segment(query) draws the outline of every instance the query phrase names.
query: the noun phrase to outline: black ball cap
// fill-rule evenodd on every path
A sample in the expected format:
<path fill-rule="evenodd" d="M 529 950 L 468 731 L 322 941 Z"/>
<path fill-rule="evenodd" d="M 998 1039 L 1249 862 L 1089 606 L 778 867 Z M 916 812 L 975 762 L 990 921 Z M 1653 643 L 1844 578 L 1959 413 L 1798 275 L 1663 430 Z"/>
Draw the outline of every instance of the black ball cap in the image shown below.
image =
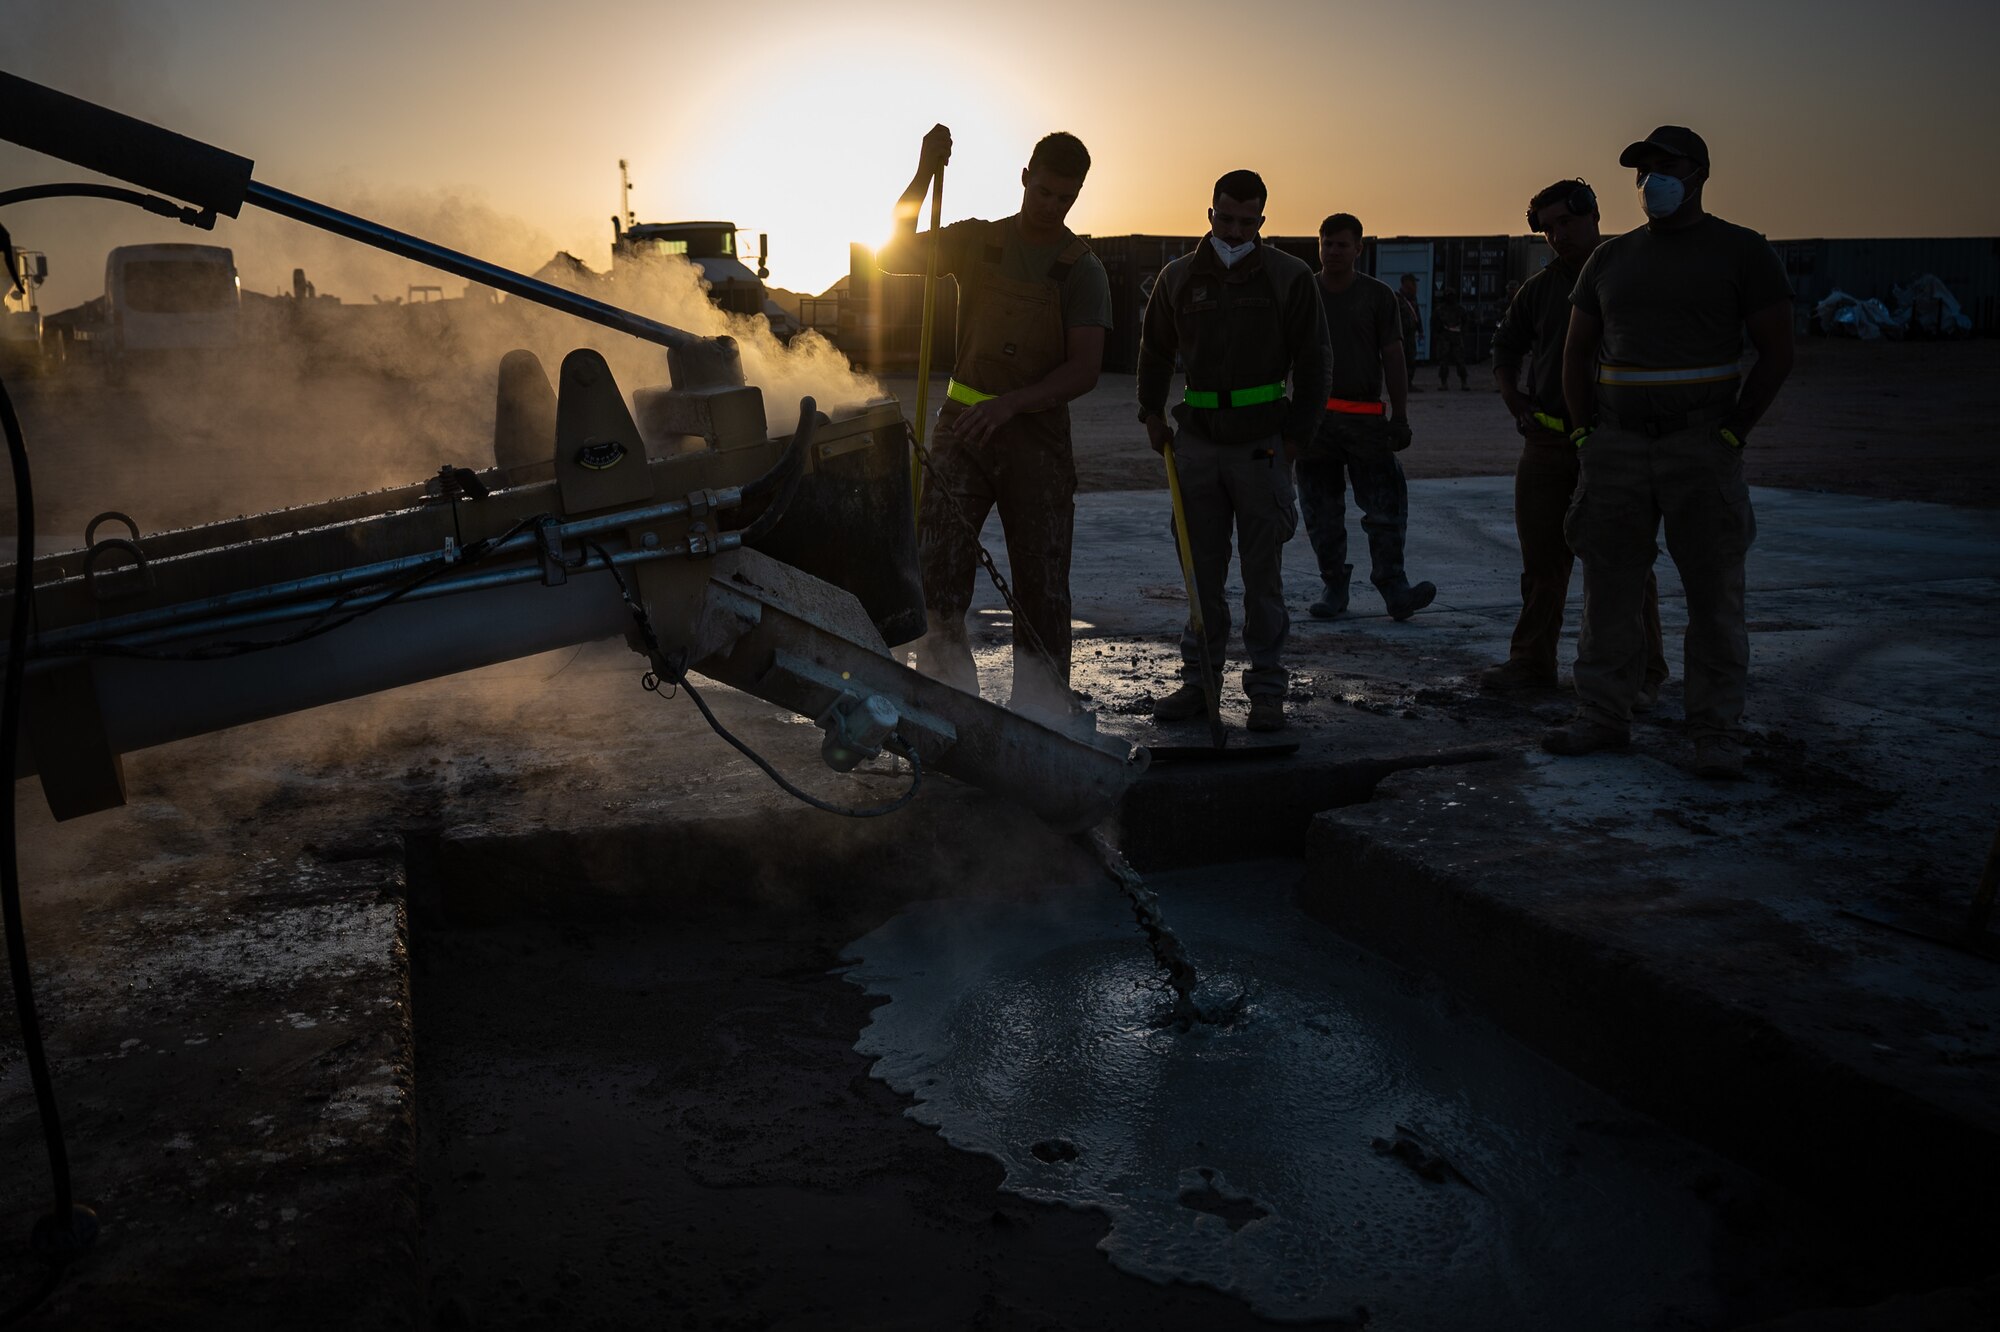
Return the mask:
<path fill-rule="evenodd" d="M 1706 168 L 1710 163 L 1709 152 L 1705 141 L 1691 129 L 1678 126 L 1663 126 L 1656 129 L 1646 138 L 1631 144 L 1620 154 L 1619 163 L 1622 167 L 1636 167 L 1638 156 L 1650 150 L 1687 158 Z"/>

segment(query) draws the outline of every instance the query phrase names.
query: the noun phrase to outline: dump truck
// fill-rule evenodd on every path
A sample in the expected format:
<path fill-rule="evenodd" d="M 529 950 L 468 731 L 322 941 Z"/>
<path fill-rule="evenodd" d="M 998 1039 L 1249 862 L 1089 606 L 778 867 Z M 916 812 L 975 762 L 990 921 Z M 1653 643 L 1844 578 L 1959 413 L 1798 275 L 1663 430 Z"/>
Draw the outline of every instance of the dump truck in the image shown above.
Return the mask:
<path fill-rule="evenodd" d="M 798 331 L 791 314 L 771 300 L 764 281 L 768 276 L 768 234 L 759 233 L 756 254 L 745 253 L 739 238 L 747 234 L 732 221 L 717 220 L 640 223 L 630 208 L 631 183 L 625 160 L 620 160 L 621 212 L 612 216 L 613 236 L 611 277 L 614 283 L 641 270 L 643 265 L 661 259 L 680 258 L 697 268 L 708 285 L 711 301 L 720 309 L 735 314 L 764 316 L 783 339 Z"/>

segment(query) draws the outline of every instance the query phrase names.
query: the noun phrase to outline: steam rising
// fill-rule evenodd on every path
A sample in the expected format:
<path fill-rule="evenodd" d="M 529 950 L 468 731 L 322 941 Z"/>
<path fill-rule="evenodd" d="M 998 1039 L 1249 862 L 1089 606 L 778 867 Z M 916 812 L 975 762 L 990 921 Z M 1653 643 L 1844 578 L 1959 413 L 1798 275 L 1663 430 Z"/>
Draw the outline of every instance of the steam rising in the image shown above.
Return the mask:
<path fill-rule="evenodd" d="M 524 301 L 505 300 L 430 269 L 252 208 L 206 233 L 102 201 L 51 201 L 7 210 L 16 243 L 48 253 L 52 276 L 42 293 L 45 316 L 102 292 L 106 251 L 123 244 L 194 243 L 230 247 L 241 279 L 243 345 L 113 384 L 82 348 L 35 379 L 24 369 L 7 375 L 29 438 L 48 549 L 75 545 L 92 514 L 121 509 L 150 531 L 422 480 L 442 465 L 490 466 L 495 383 L 500 356 L 517 346 L 536 351 L 552 379 L 567 352 L 586 345 L 605 353 L 624 392 L 669 383 L 665 350 Z M 0 27 L 0 67 L 202 137 L 229 137 L 187 112 L 160 55 L 179 37 L 171 14 L 128 0 L 64 0 L 27 5 Z M 771 429 L 789 432 L 802 394 L 831 411 L 880 396 L 882 389 L 816 334 L 782 346 L 761 319 L 727 315 L 704 298 L 698 269 L 664 257 L 637 279 L 607 287 L 584 274 L 576 284 L 590 295 L 697 334 L 735 336 L 748 380 L 764 390 Z M 305 195 L 517 271 L 534 273 L 566 243 L 494 208 L 477 190 L 382 190 L 357 179 L 286 180 Z M 0 144 L 0 175 L 12 183 L 86 175 L 40 156 Z M 412 286 L 441 286 L 443 302 L 409 305 Z M 293 299 L 293 270 L 301 270 L 318 298 Z M 569 243 L 598 268 L 605 251 Z"/>
<path fill-rule="evenodd" d="M 497 367 L 506 351 L 525 347 L 538 355 L 553 381 L 566 353 L 587 346 L 605 354 L 624 392 L 670 383 L 665 349 L 275 216 L 247 212 L 214 232 L 112 237 L 112 244 L 166 239 L 228 246 L 235 257 L 243 291 L 242 346 L 135 373 L 118 385 L 81 348 L 34 386 L 23 412 L 38 456 L 59 460 L 39 475 L 59 546 L 73 545 L 88 517 L 107 508 L 128 511 L 149 531 L 422 480 L 442 465 L 490 467 Z M 696 334 L 734 336 L 748 380 L 763 390 L 771 430 L 788 434 L 804 394 L 832 413 L 883 395 L 878 382 L 854 371 L 835 346 L 811 332 L 783 345 L 763 318 L 725 313 L 709 301 L 698 268 L 677 257 L 659 257 L 609 279 L 570 259 L 544 275 L 559 284 Z M 355 193 L 329 196 L 333 205 L 519 271 L 534 273 L 558 253 L 552 239 L 465 192 Z M 295 268 L 315 294 L 294 298 Z"/>
<path fill-rule="evenodd" d="M 446 299 L 442 309 L 343 319 L 329 308 L 322 328 L 340 325 L 323 350 L 333 360 L 356 359 L 383 372 L 408 377 L 412 372 L 482 375 L 489 385 L 500 355 L 517 345 L 536 351 L 552 374 L 564 354 L 577 347 L 592 347 L 606 355 L 625 390 L 668 383 L 664 349 L 521 300 L 493 301 L 492 294 L 457 279 L 286 220 L 265 215 L 247 218 L 232 235 L 246 290 L 289 291 L 292 268 L 302 268 L 321 296 L 336 295 L 347 305 L 402 301 L 412 286 L 442 285 Z M 881 395 L 879 382 L 853 371 L 836 347 L 811 332 L 782 344 L 764 319 L 722 312 L 707 297 L 699 268 L 680 258 L 662 257 L 619 271 L 615 283 L 557 250 L 551 238 L 463 192 L 356 193 L 341 197 L 339 207 L 519 271 L 535 274 L 554 257 L 560 261 L 542 276 L 557 284 L 702 336 L 731 335 L 739 342 L 747 380 L 764 390 L 774 428 L 788 428 L 790 411 L 802 394 L 814 395 L 823 410 L 853 406 Z"/>

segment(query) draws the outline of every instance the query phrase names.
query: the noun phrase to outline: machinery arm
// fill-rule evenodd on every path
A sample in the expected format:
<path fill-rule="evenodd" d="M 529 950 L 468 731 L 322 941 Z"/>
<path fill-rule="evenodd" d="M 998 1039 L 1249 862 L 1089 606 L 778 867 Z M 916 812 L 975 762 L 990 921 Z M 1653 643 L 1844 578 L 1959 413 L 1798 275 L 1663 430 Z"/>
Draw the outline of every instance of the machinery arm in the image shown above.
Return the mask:
<path fill-rule="evenodd" d="M 341 521 L 239 539 L 241 520 L 174 533 L 154 551 L 137 535 L 99 540 L 84 555 L 36 562 L 36 634 L 28 646 L 29 725 L 14 759 L 16 776 L 39 774 L 58 818 L 122 804 L 122 753 L 577 643 L 624 635 L 665 679 L 693 671 L 814 719 L 827 733 L 822 755 L 838 769 L 888 747 L 934 770 L 1010 796 L 1065 830 L 1092 826 L 1110 813 L 1145 763 L 1126 743 L 1075 737 L 919 675 L 890 656 L 883 626 L 907 638 L 913 579 L 882 595 L 882 579 L 824 561 L 843 551 L 911 551 L 876 532 L 794 534 L 833 501 L 874 486 L 884 519 L 908 527 L 901 484 L 906 442 L 900 410 L 889 404 L 825 424 L 807 398 L 790 437 L 766 437 L 756 388 L 642 391 L 641 418 L 667 436 L 706 422 L 708 447 L 647 459 L 644 440 L 601 356 L 583 349 L 565 360 L 552 450 L 554 479 L 514 486 L 454 485 L 409 508 L 409 491 L 383 492 L 387 507 L 357 515 L 348 501 Z M 876 588 L 871 604 L 821 574 Z"/>
<path fill-rule="evenodd" d="M 193 225 L 212 226 L 216 214 L 236 218 L 245 203 L 677 351 L 694 351 L 708 344 L 725 344 L 718 350 L 734 354 L 731 338 L 708 339 L 563 289 L 409 234 L 253 180 L 253 161 L 0 70 L 0 135 L 19 145 L 132 184 L 190 202 L 201 212 L 182 217 Z"/>

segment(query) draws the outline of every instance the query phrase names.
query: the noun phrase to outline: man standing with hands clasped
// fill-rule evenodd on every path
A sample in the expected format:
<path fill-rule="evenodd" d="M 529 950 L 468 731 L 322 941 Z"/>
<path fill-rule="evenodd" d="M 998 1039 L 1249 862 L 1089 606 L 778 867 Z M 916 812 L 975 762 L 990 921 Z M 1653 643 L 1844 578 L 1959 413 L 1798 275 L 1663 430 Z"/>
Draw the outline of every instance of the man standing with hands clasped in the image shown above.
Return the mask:
<path fill-rule="evenodd" d="M 1288 463 L 1298 446 L 1311 438 L 1326 395 L 1327 333 L 1310 270 L 1303 262 L 1260 243 L 1267 191 L 1258 174 L 1241 169 L 1222 176 L 1213 187 L 1209 232 L 1193 251 L 1162 268 L 1148 301 L 1142 325 L 1137 378 L 1139 413 L 1155 452 L 1173 445 L 1206 643 L 1194 634 L 1192 619 L 1182 638 L 1182 685 L 1154 708 L 1157 721 L 1183 721 L 1201 714 L 1220 680 L 1204 677 L 1204 661 L 1221 668 L 1230 625 L 1224 590 L 1234 527 L 1244 586 L 1244 647 L 1251 663 L 1241 682 L 1250 702 L 1247 726 L 1260 732 L 1282 729 L 1289 678 L 1279 659 L 1290 628 L 1282 590 L 1281 552 L 1298 525 Z M 1177 354 L 1187 372 L 1182 401 L 1172 410 L 1179 432 L 1167 422 L 1165 402 Z"/>
<path fill-rule="evenodd" d="M 1743 472 L 1743 452 L 1752 430 L 1775 398 L 1793 363 L 1792 294 L 1780 261 L 1762 235 L 1707 214 L 1701 200 L 1711 165 L 1706 143 L 1690 129 L 1667 125 L 1625 148 L 1619 163 L 1634 170 L 1648 224 L 1600 245 L 1585 263 L 1574 291 L 1564 359 L 1564 398 L 1582 475 L 1564 529 L 1585 567 L 1584 621 L 1575 678 L 1580 707 L 1577 719 L 1544 735 L 1542 748 L 1564 756 L 1626 746 L 1632 703 L 1642 684 L 1646 655 L 1640 608 L 1660 526 L 1685 587 L 1688 615 L 1684 668 L 1687 723 L 1695 741 L 1695 772 L 1706 779 L 1735 779 L 1744 774 L 1742 729 L 1749 657 L 1745 607 L 1745 559 L 1756 530 Z M 1745 331 L 1758 356 L 1746 376 L 1741 364 Z"/>
<path fill-rule="evenodd" d="M 1495 383 L 1524 443 L 1515 475 L 1515 516 L 1522 561 L 1522 607 L 1512 637 L 1508 660 L 1481 673 L 1480 687 L 1496 692 L 1556 688 L 1559 645 L 1574 560 L 1562 525 L 1579 477 L 1578 450 L 1570 443 L 1562 385 L 1563 351 L 1571 311 L 1570 298 L 1583 263 L 1601 242 L 1599 201 L 1584 180 L 1572 179 L 1551 184 L 1532 197 L 1526 214 L 1530 228 L 1541 233 L 1553 252 L 1552 261 L 1518 288 L 1493 339 Z M 1651 708 L 1667 675 L 1654 574 L 1647 569 L 1643 608 L 1647 664 L 1634 712 Z M 1523 358 L 1529 366 L 1527 391 L 1519 387 Z"/>

